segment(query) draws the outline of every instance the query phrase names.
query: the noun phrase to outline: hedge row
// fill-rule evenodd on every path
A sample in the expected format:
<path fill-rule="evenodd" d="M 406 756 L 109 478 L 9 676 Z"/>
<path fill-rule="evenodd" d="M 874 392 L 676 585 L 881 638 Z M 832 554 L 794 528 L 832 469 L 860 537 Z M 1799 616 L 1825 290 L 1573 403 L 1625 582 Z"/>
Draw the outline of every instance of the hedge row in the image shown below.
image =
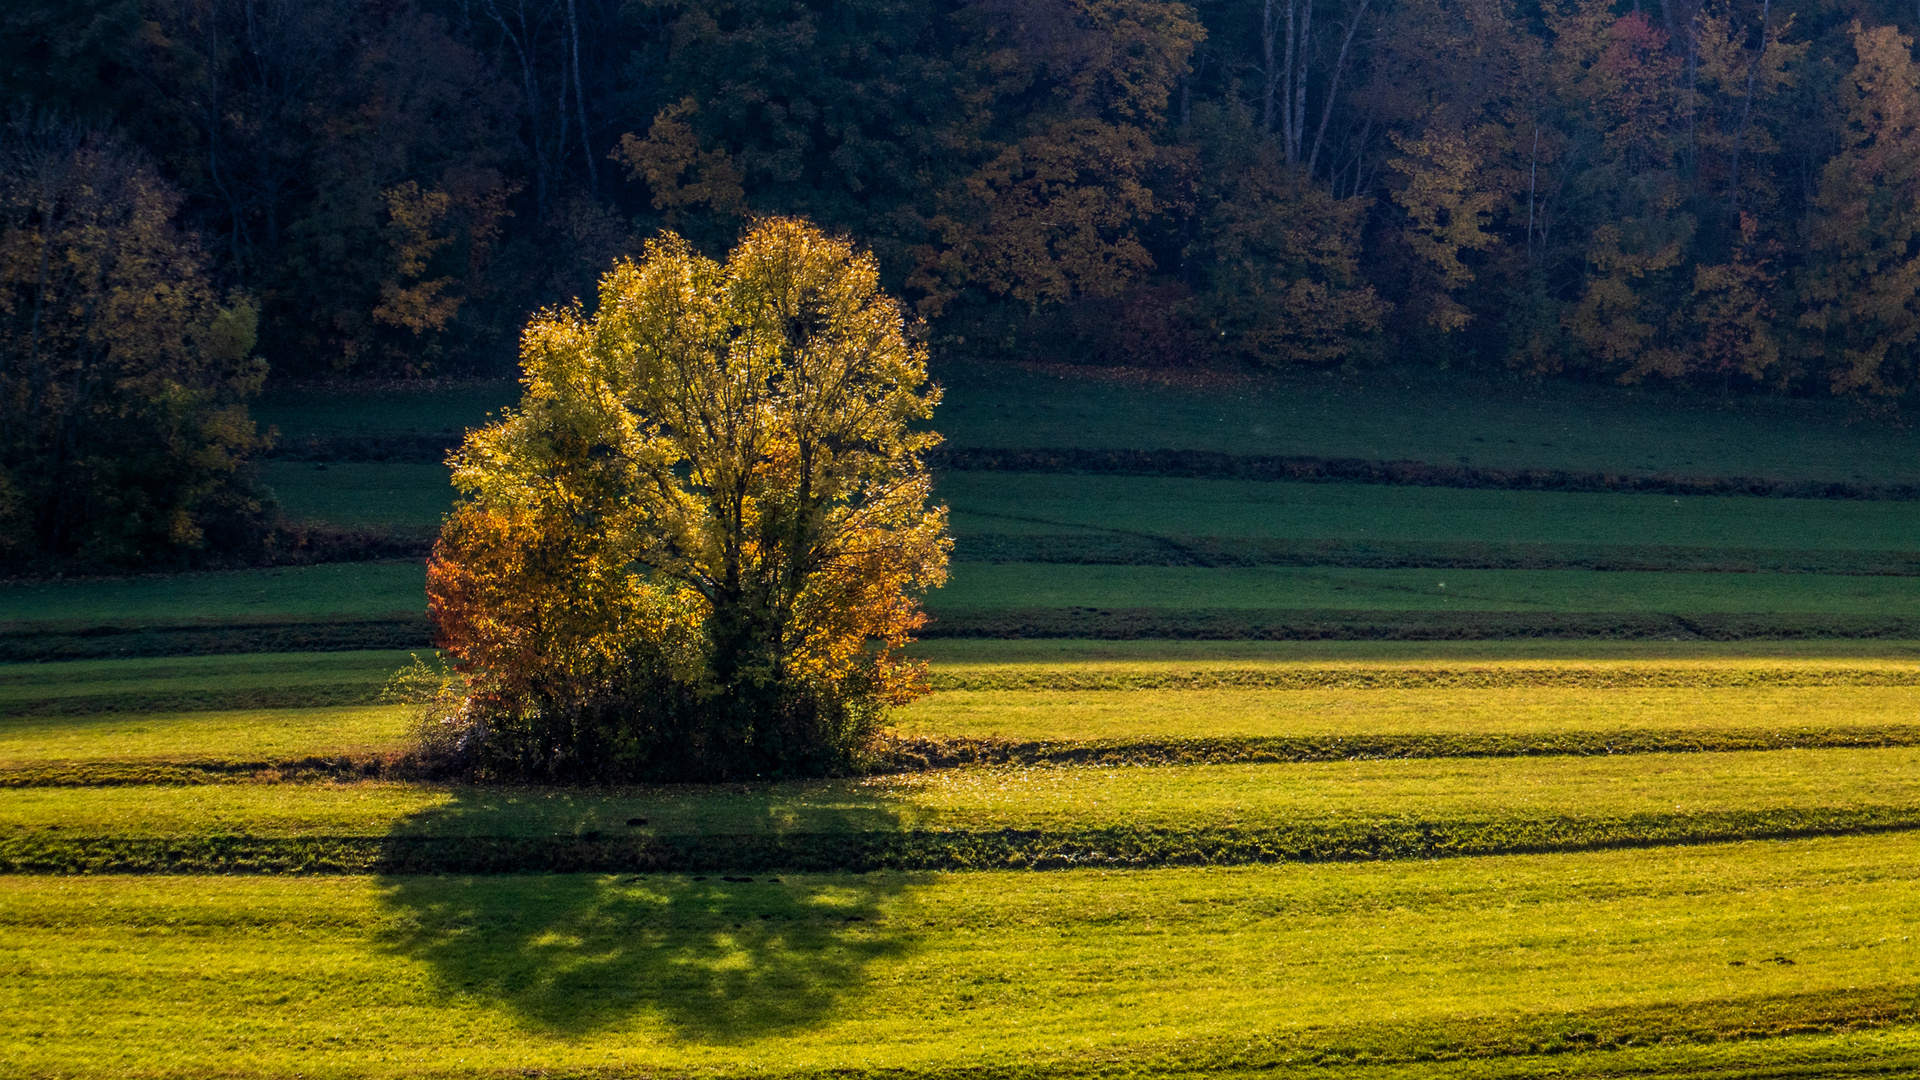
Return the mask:
<path fill-rule="evenodd" d="M 919 634 L 921 638 L 1272 640 L 1483 640 L 1536 638 L 1569 639 L 1743 640 L 1754 639 L 1908 639 L 1920 637 L 1920 617 L 1815 613 L 1740 613 L 1689 615 L 1627 612 L 1519 612 L 1296 609 L 1155 609 L 1035 608 L 938 614 Z"/>
<path fill-rule="evenodd" d="M 745 871 L 831 872 L 1115 868 L 1389 860 L 1557 852 L 1904 831 L 1920 828 L 1920 807 L 1888 806 L 1817 809 L 1436 822 L 1406 821 L 1237 828 L 1164 829 L 1124 826 L 1071 830 L 809 832 L 683 836 L 461 837 L 360 836 L 275 838 L 236 836 L 160 839 L 34 835 L 0 840 L 0 873 L 290 873 L 479 874 L 535 872 L 692 872 Z"/>
<path fill-rule="evenodd" d="M 1600 545 L 1525 543 L 1415 542 L 1193 537 L 1171 537 L 1122 532 L 1092 534 L 978 534 L 958 536 L 952 557 L 959 562 L 1203 567 L 1329 567 L 1383 569 L 1563 569 L 1607 571 L 1725 573 L 1800 573 L 1863 576 L 1920 576 L 1920 553 L 1782 550 L 1648 545 Z"/>
<path fill-rule="evenodd" d="M 1606 492 L 1704 496 L 1715 495 L 1864 500 L 1920 500 L 1920 485 L 1821 481 L 1795 481 L 1750 477 L 1695 477 L 1540 469 L 1503 469 L 1406 461 L 1390 461 L 1304 456 L 1258 456 L 1194 450 L 1128 450 L 1061 448 L 943 448 L 928 456 L 933 467 L 955 470 L 1160 476 L 1192 478 L 1358 483 L 1389 485 L 1601 493 Z"/>

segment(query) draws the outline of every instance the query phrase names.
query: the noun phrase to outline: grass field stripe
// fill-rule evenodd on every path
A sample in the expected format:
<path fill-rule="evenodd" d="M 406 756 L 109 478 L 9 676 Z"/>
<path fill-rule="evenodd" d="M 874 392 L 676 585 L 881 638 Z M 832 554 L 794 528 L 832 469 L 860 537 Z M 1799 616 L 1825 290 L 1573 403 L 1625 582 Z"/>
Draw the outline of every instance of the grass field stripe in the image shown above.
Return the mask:
<path fill-rule="evenodd" d="M 1290 828 L 1106 828 L 1060 831 L 1009 829 L 984 831 L 825 832 L 625 838 L 364 836 L 132 838 L 29 836 L 0 841 L 0 873 L 51 874 L 366 874 L 492 874 L 542 872 L 610 872 L 614 873 L 1043 870 L 1245 865 L 1290 862 L 1347 862 L 1598 851 L 1755 840 L 1867 835 L 1920 830 L 1920 807 L 1851 807 L 1842 809 L 1626 815 L 1612 818 L 1523 818 L 1481 821 L 1390 821 Z"/>
<path fill-rule="evenodd" d="M 1438 734 L 1244 737 L 1105 741 L 897 738 L 884 741 L 872 766 L 876 774 L 952 768 L 1037 765 L 1102 767 L 1304 763 L 1458 758 L 1579 757 L 1685 753 L 1722 753 L 1804 749 L 1872 749 L 1920 746 L 1920 724 L 1907 727 L 1812 728 L 1792 731 L 1723 729 L 1652 731 L 1559 732 L 1537 735 Z M 408 762 L 379 755 L 360 754 L 274 760 L 78 761 L 0 768 L 0 788 L 91 787 L 420 778 Z"/>

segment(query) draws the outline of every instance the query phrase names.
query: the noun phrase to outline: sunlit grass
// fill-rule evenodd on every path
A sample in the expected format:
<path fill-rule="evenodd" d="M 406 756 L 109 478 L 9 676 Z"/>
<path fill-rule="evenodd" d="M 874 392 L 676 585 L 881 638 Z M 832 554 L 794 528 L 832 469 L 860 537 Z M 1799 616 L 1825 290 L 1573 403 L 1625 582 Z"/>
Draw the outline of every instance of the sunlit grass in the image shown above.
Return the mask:
<path fill-rule="evenodd" d="M 0 664 L 0 709 L 10 702 L 125 694 L 207 693 L 267 687 L 284 688 L 362 684 L 378 689 L 399 669 L 408 665 L 414 655 L 433 658 L 434 649 L 414 650 L 354 650 L 334 652 L 275 653 L 96 660 L 22 664 Z"/>
<path fill-rule="evenodd" d="M 1548 1048 L 1755 1036 L 1871 1019 L 1913 1001 L 1920 961 L 1911 935 L 1920 910 L 1920 839 L 1901 836 L 1421 863 L 1126 872 L 786 875 L 779 884 L 569 875 L 399 879 L 11 878 L 0 882 L 0 945 L 14 974 L 0 984 L 9 1027 L 0 1062 L 13 1075 L 334 1076 L 463 1075 L 522 1069 L 801 1069 L 1038 1063 L 1090 1066 L 1114 1054 L 1170 1074 L 1279 1066 L 1335 1052 L 1389 1063 L 1451 1050 L 1496 1057 Z M 1553 1066 L 1575 1074 L 1655 1062 L 1882 1061 L 1915 1051 L 1911 1028 L 1884 1033 L 1694 1049 L 1553 1056 Z"/>
<path fill-rule="evenodd" d="M 951 690 L 938 692 L 893 715 L 893 725 L 901 734 L 1085 741 L 1250 736 L 1452 734 L 1545 734 L 1571 731 L 1760 730 L 1787 732 L 1853 727 L 1920 724 L 1920 687 L 1760 688 L 1607 690 L 1586 688 L 1277 690 L 1252 689 L 1071 691 Z"/>
<path fill-rule="evenodd" d="M 928 829 L 1248 828 L 1397 821 L 1469 821 L 1885 807 L 1920 807 L 1920 749 L 1897 748 L 1498 759 L 1475 758 L 1116 768 L 959 769 L 858 780 L 783 782 L 746 788 L 681 786 L 602 791 L 540 788 L 450 788 L 380 782 L 0 789 L 0 835 L 45 832 L 87 837 L 372 835 L 573 836 L 596 830 L 610 836 Z"/>
<path fill-rule="evenodd" d="M 0 720 L 0 766 L 13 767 L 69 761 L 270 761 L 320 755 L 397 750 L 408 726 L 408 709 L 395 706 L 354 706 L 344 707 L 234 710 L 175 713 L 103 713 L 80 716 L 30 716 Z"/>

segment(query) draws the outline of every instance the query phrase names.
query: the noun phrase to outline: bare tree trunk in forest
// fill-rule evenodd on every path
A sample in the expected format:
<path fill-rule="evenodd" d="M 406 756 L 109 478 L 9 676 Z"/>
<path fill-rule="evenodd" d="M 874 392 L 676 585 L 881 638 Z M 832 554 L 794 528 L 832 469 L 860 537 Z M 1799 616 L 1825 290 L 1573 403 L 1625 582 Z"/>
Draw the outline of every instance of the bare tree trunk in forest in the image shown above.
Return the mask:
<path fill-rule="evenodd" d="M 575 0 L 567 0 L 567 14 L 573 73 L 574 93 L 581 130 L 581 142 L 592 193 L 597 197 L 599 193 L 596 159 L 592 149 L 580 69 L 579 50 L 579 31 Z"/>
<path fill-rule="evenodd" d="M 493 0 L 487 0 L 488 11 L 513 49 L 521 67 L 534 161 L 536 206 L 538 216 L 544 219 L 549 208 L 551 183 L 545 154 L 541 146 L 537 82 L 532 63 L 530 40 L 524 41 L 514 31 L 508 21 L 499 11 Z M 522 30 L 527 29 L 522 18 Z"/>
<path fill-rule="evenodd" d="M 1289 124 L 1287 160 L 1294 165 L 1300 163 L 1304 129 L 1306 96 L 1311 35 L 1311 22 L 1313 10 L 1313 0 L 1301 0 L 1301 31 L 1292 59 L 1295 78 L 1292 103 L 1292 113 Z"/>
<path fill-rule="evenodd" d="M 1762 0 L 1762 13 L 1759 50 L 1750 61 L 1740 121 L 1735 130 L 1732 148 L 1730 170 L 1730 208 L 1737 215 L 1739 204 L 1740 163 L 1744 136 L 1749 124 L 1758 67 L 1768 48 L 1770 0 Z"/>
<path fill-rule="evenodd" d="M 1533 240 L 1535 228 L 1537 180 L 1539 157 L 1539 128 L 1537 115 L 1533 127 L 1532 147 L 1529 172 L 1528 205 L 1528 215 L 1526 241 L 1526 248 L 1529 265 L 1533 264 L 1534 258 Z"/>
<path fill-rule="evenodd" d="M 1263 98 L 1262 121 L 1263 131 L 1271 135 L 1274 129 L 1275 98 L 1279 83 L 1283 76 L 1276 62 L 1274 54 L 1275 41 L 1278 31 L 1275 16 L 1275 0 L 1263 0 L 1262 15 L 1262 38 L 1264 65 L 1262 73 L 1263 83 Z M 1288 22 L 1291 22 L 1291 4 L 1294 0 L 1289 0 Z"/>
<path fill-rule="evenodd" d="M 1307 157 L 1307 174 L 1311 178 L 1332 115 L 1338 88 L 1352 41 L 1371 0 L 1361 0 L 1353 18 L 1347 29 L 1327 86 L 1323 109 L 1312 147 Z"/>

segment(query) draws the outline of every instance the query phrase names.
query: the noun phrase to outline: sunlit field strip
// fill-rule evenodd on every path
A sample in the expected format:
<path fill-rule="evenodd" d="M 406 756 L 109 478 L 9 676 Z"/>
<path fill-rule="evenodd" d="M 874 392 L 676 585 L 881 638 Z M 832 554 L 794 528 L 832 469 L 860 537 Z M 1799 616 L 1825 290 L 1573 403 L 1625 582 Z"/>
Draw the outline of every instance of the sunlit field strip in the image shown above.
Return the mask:
<path fill-rule="evenodd" d="M 136 692 L 209 691 L 263 687 L 291 687 L 359 682 L 379 687 L 416 655 L 431 660 L 437 654 L 430 648 L 411 650 L 359 650 L 328 652 L 247 654 L 0 664 L 0 704 L 26 699 L 102 695 Z"/>
<path fill-rule="evenodd" d="M 229 710 L 176 713 L 105 713 L 76 716 L 38 716 L 0 720 L 0 768 L 64 761 L 274 760 L 312 756 L 392 751 L 400 749 L 407 729 L 408 710 L 395 706 L 355 706 L 347 707 Z"/>
<path fill-rule="evenodd" d="M 1701 814 L 1868 806 L 1920 808 L 1920 748 L 1499 759 L 1453 759 L 1119 768 L 962 769 L 844 781 L 802 781 L 735 788 L 687 786 L 626 789 L 617 793 L 547 788 L 493 789 L 379 782 L 15 789 L 0 791 L 0 838 L 53 833 L 63 837 L 276 836 L 580 836 L 590 832 L 618 836 L 933 830 L 1153 828 L 1240 828 L 1351 823 Z"/>
<path fill-rule="evenodd" d="M 1446 1051 L 1492 1053 L 1776 1032 L 1911 1014 L 1920 986 L 1912 928 L 1920 918 L 1920 838 L 1901 836 L 1398 864 L 1050 874 L 786 875 L 779 884 L 573 875 L 460 878 L 10 878 L 0 882 L 0 947 L 13 973 L 0 986 L 9 1026 L 0 1065 L 10 1075 L 458 1075 L 527 1067 L 751 1070 L 1157 1059 L 1171 1071 L 1300 1062 L 1330 1051 L 1390 1062 Z M 1824 1053 L 1836 1064 L 1913 1051 L 1911 1028 L 1884 1034 L 1689 1057 L 1555 1058 L 1576 1071 L 1650 1061 L 1761 1061 Z"/>
<path fill-rule="evenodd" d="M 1670 689 L 1515 688 L 1476 689 L 1333 688 L 1318 690 L 1211 689 L 1200 690 L 940 691 L 894 714 L 894 728 L 905 735 L 1085 741 L 1252 736 L 1417 734 L 1422 733 L 1544 734 L 1552 732 L 1768 729 L 1784 731 L 1920 724 L 1920 687 L 1834 687 Z"/>
<path fill-rule="evenodd" d="M 1014 739 L 1088 743 L 1162 742 L 1179 739 L 1449 735 L 1549 736 L 1568 733 L 1773 732 L 1786 741 L 1809 734 L 1920 726 L 1920 687 L 1832 686 L 1689 689 L 1633 688 L 1406 689 L 1350 688 L 1291 691 L 1248 689 L 1077 691 L 940 691 L 892 715 L 893 731 L 910 737 Z M 400 705 L 346 707 L 41 715 L 0 720 L 0 770 L 76 762 L 115 763 L 285 760 L 344 754 L 394 753 L 404 749 L 409 711 Z"/>

